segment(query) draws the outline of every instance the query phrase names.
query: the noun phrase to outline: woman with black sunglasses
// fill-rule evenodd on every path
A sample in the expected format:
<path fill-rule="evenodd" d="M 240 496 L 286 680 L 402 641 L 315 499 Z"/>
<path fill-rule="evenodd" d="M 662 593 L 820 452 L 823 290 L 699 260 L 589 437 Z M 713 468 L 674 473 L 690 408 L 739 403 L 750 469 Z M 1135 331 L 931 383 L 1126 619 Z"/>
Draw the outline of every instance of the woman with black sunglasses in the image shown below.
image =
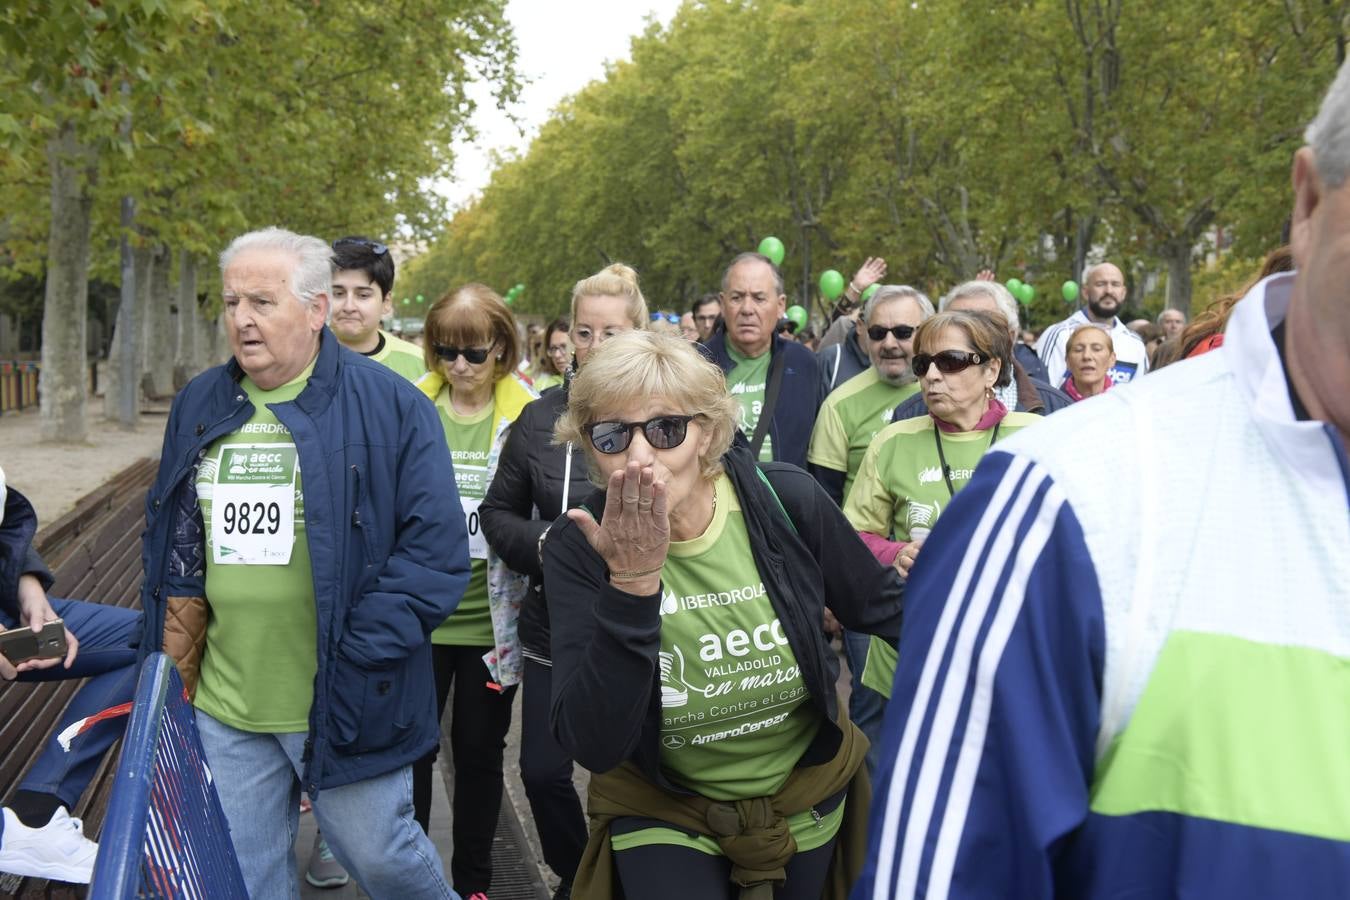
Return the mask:
<path fill-rule="evenodd" d="M 535 393 L 515 374 L 521 349 L 514 316 L 497 294 L 482 284 L 468 284 L 443 296 L 427 311 L 423 346 L 428 373 L 416 383 L 435 404 L 453 460 L 455 481 L 468 528 L 471 574 L 469 585 L 455 612 L 431 634 L 438 715 L 444 712 L 452 684 L 454 692 L 450 738 L 454 767 L 452 883 L 464 898 L 484 898 L 492 877 L 491 853 L 503 783 L 503 749 L 521 664 L 516 618 L 529 582 L 494 553 L 481 528 L 479 506 L 497 472 L 500 453 L 511 427 Z M 413 766 L 415 819 L 428 829 L 435 748 Z"/>
<path fill-rule="evenodd" d="M 896 422 L 879 432 L 868 446 L 843 511 L 881 563 L 890 564 L 906 576 L 940 513 L 971 477 L 982 456 L 997 441 L 1041 419 L 1033 413 L 1011 412 L 995 397 L 995 389 L 1008 386 L 1012 377 L 1012 337 L 1002 314 L 980 311 L 945 311 L 923 322 L 914 333 L 912 368 L 918 379 L 929 414 Z M 864 684 L 889 698 L 896 664 L 894 644 L 872 637 L 862 679 Z"/>
<path fill-rule="evenodd" d="M 519 633 L 523 659 L 522 684 L 520 771 L 546 863 L 560 879 L 554 900 L 566 899 L 587 838 L 585 819 L 573 780 L 573 756 L 557 743 L 549 727 L 552 679 L 548 615 L 539 549 L 547 532 L 558 515 L 581 502 L 590 491 L 581 447 L 553 445 L 554 425 L 567 406 L 570 386 L 566 380 L 559 389 L 548 391 L 525 408 L 503 447 L 500 466 L 481 507 L 482 522 L 490 544 L 512 568 L 529 575 L 532 583 L 521 607 Z M 633 268 L 615 263 L 575 284 L 570 307 L 570 339 L 575 353 L 570 371 L 583 371 L 592 353 L 615 335 L 647 327 L 648 309 Z"/>
<path fill-rule="evenodd" d="M 575 890 L 584 897 L 735 898 L 744 886 L 762 885 L 775 899 L 843 897 L 859 869 L 858 829 L 870 801 L 862 765 L 868 742 L 849 721 L 834 692 L 839 666 L 821 631 L 825 605 L 850 628 L 893 636 L 898 632 L 902 587 L 896 571 L 878 564 L 813 478 L 789 464 L 757 464 L 748 448 L 732 444 L 741 411 L 720 370 L 680 337 L 635 332 L 617 337 L 595 353 L 572 383 L 569 407 L 558 424 L 556 441 L 583 444 L 592 476 L 604 488 L 555 523 L 543 548 L 555 670 L 551 726 L 560 742 L 591 772 L 589 808 L 593 827 Z"/>

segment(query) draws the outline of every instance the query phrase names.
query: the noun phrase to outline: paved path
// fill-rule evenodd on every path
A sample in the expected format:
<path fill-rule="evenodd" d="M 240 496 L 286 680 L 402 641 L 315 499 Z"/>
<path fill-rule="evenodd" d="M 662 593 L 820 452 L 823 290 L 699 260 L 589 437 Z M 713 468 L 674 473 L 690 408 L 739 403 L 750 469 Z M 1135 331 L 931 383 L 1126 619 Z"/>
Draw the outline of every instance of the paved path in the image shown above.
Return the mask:
<path fill-rule="evenodd" d="M 167 412 L 143 413 L 136 429 L 128 432 L 102 416 L 101 399 L 90 403 L 88 438 L 83 444 L 44 443 L 40 439 L 39 415 L 36 408 L 0 415 L 0 468 L 4 469 L 7 483 L 22 492 L 35 506 L 40 525 L 51 523 L 74 506 L 77 501 L 138 459 L 159 456 Z"/>

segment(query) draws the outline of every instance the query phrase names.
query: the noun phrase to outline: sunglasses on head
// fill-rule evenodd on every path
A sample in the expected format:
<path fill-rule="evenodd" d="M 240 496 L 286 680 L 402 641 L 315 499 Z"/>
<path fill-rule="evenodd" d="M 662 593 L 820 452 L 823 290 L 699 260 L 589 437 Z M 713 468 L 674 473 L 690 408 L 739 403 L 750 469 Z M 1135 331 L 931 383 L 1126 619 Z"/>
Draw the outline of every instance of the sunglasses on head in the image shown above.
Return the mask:
<path fill-rule="evenodd" d="M 887 334 L 893 334 L 898 340 L 902 341 L 910 339 L 916 330 L 917 327 L 903 324 L 889 328 L 879 325 L 872 325 L 867 327 L 867 334 L 872 341 L 880 342 L 884 340 Z"/>
<path fill-rule="evenodd" d="M 973 365 L 980 365 L 989 359 L 978 352 L 946 350 L 935 354 L 916 354 L 912 360 L 912 371 L 919 377 L 926 375 L 930 365 L 936 365 L 939 371 L 945 374 L 953 374 L 964 370 Z"/>
<path fill-rule="evenodd" d="M 331 246 L 333 250 L 338 250 L 342 245 L 362 247 L 369 249 L 377 256 L 382 256 L 388 252 L 388 247 L 382 243 L 362 238 L 344 238 L 333 242 Z"/>
<path fill-rule="evenodd" d="M 627 448 L 636 429 L 641 429 L 648 444 L 655 450 L 673 449 L 683 443 L 687 434 L 687 424 L 695 417 L 691 415 L 661 415 L 643 422 L 601 421 L 584 425 L 583 429 L 596 450 L 605 454 L 618 454 Z"/>
<path fill-rule="evenodd" d="M 654 312 L 650 314 L 650 320 L 655 322 L 664 320 L 672 324 L 679 324 L 680 316 L 673 313 Z"/>
<path fill-rule="evenodd" d="M 492 349 L 491 347 L 481 348 L 467 347 L 463 348 L 436 344 L 434 348 L 436 355 L 445 361 L 453 363 L 457 357 L 462 355 L 468 363 L 476 365 L 484 363 L 487 359 Z"/>

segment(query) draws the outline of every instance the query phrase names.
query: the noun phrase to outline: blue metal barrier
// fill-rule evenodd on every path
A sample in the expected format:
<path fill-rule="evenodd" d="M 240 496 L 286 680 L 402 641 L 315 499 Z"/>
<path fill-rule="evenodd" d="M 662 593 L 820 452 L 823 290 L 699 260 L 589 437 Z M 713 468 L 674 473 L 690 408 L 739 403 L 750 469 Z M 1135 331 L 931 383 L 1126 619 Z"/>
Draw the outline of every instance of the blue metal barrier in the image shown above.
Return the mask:
<path fill-rule="evenodd" d="M 246 889 L 195 724 L 194 713 L 176 668 L 168 657 L 158 652 L 147 659 L 141 673 L 103 828 L 89 896 L 92 900 L 126 900 L 136 898 L 247 898 Z"/>

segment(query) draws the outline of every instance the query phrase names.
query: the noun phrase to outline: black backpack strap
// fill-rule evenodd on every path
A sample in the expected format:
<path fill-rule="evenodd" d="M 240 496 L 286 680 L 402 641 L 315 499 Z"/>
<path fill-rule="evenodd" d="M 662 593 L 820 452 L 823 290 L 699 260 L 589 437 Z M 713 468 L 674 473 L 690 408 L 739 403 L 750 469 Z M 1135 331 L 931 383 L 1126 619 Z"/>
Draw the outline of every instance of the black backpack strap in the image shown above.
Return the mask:
<path fill-rule="evenodd" d="M 786 364 L 784 352 L 773 353 L 766 389 L 765 401 L 753 435 L 750 441 L 750 448 L 754 458 L 758 460 L 761 448 L 768 434 L 781 389 Z"/>

